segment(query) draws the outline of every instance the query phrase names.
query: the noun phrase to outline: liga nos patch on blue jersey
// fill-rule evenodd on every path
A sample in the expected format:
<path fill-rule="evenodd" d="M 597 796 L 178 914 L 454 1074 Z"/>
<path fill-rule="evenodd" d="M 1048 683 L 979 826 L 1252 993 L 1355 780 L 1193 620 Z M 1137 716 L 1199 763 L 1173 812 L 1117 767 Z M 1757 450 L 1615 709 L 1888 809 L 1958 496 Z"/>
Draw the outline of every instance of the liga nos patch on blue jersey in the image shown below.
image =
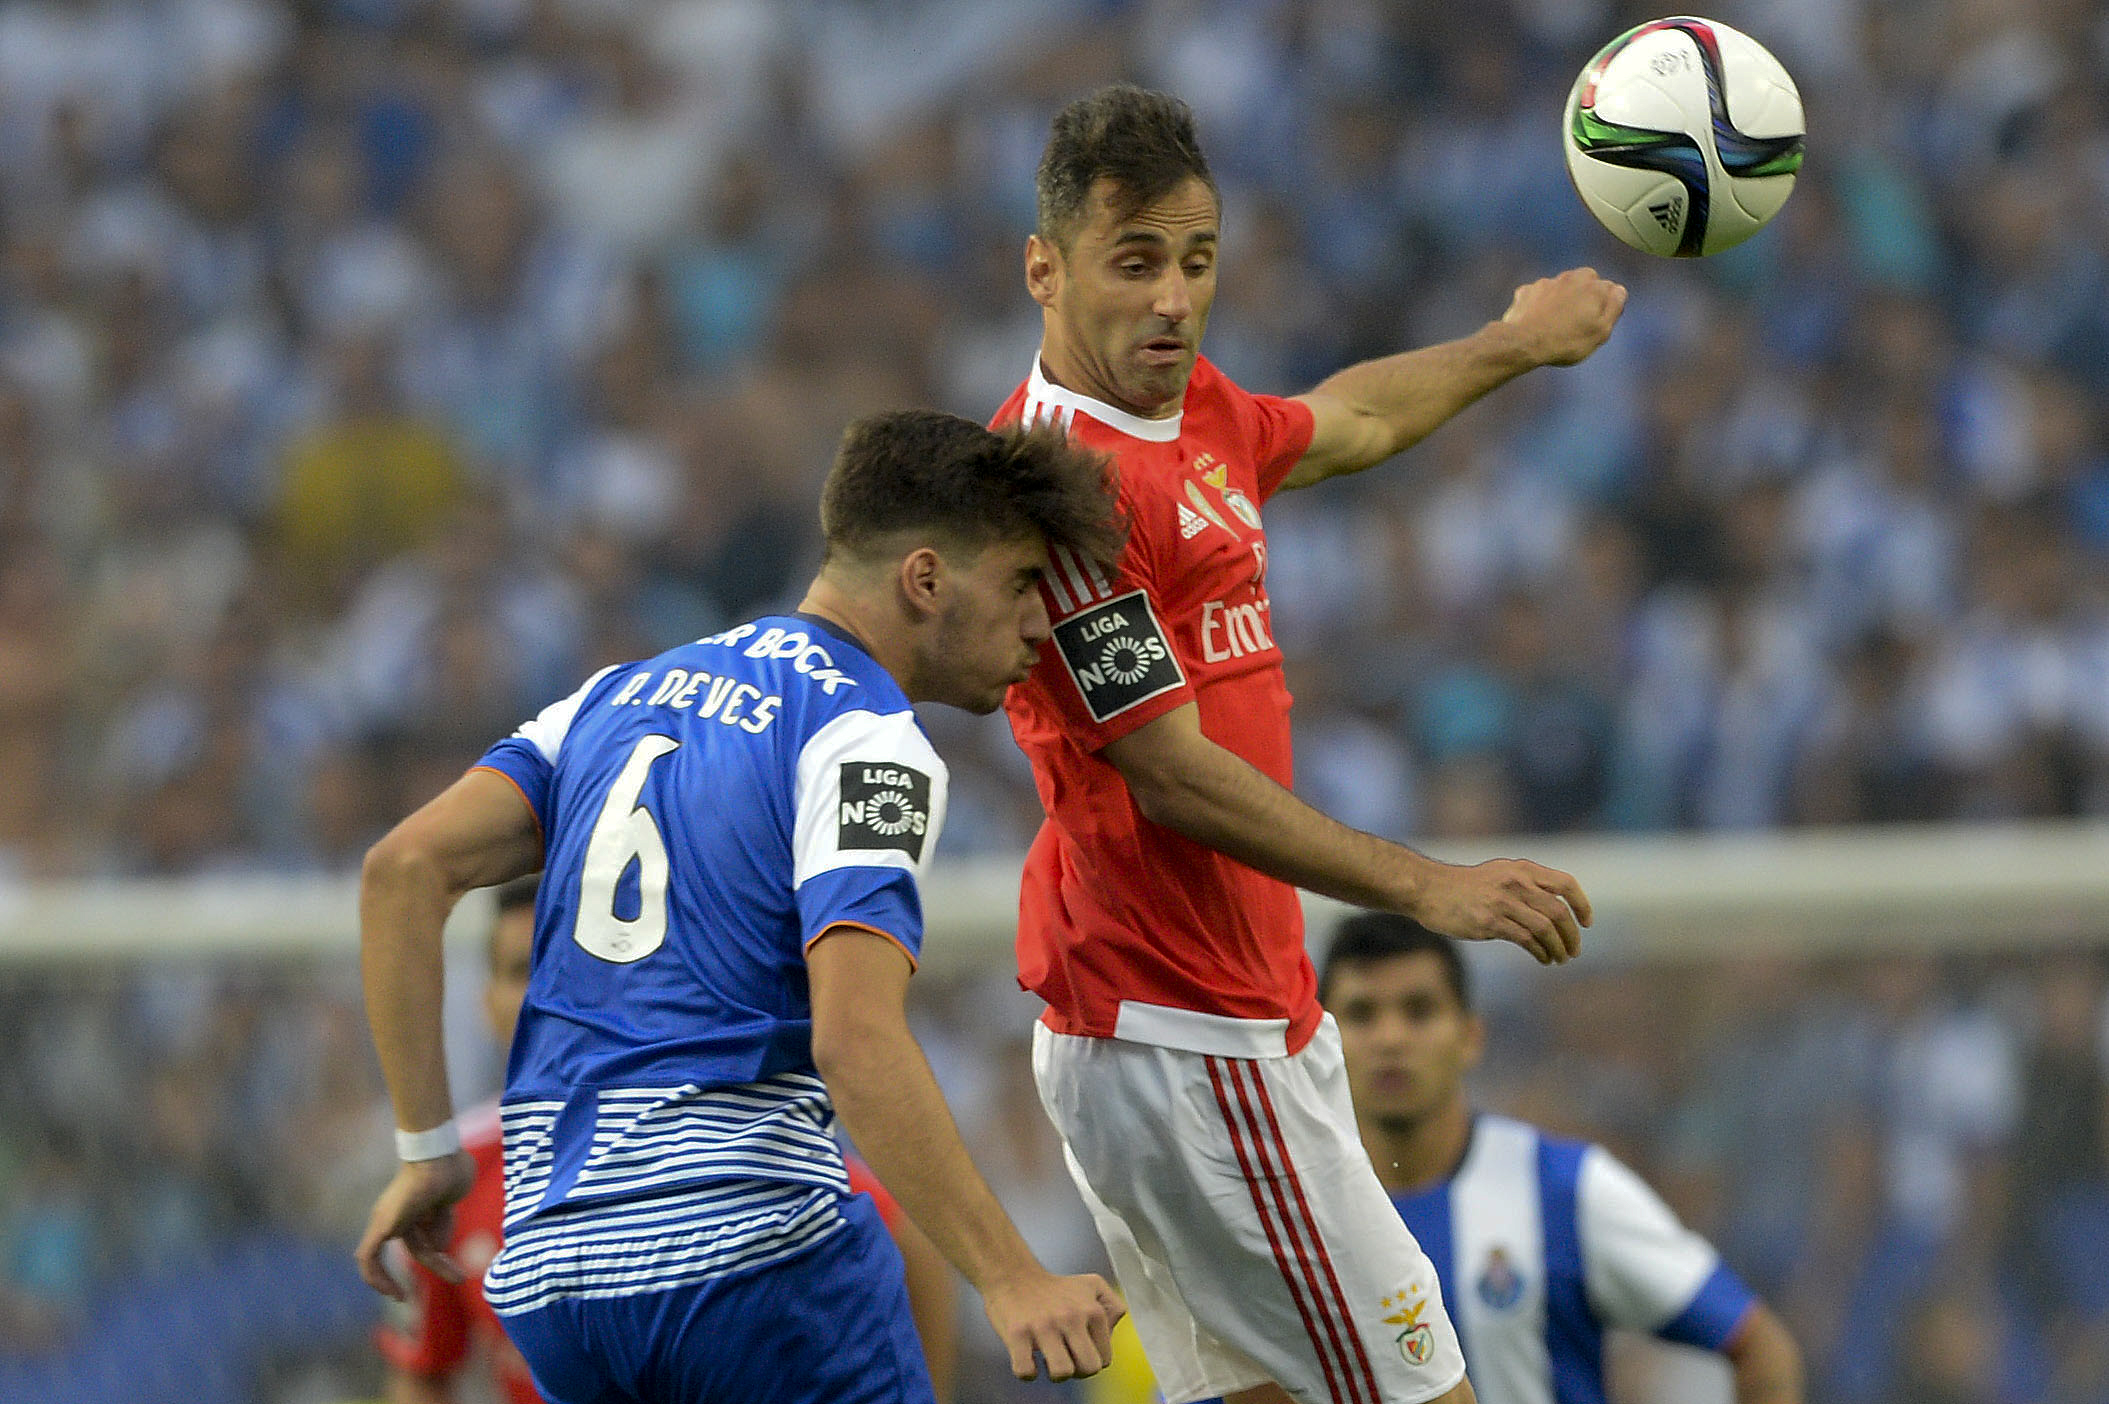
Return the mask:
<path fill-rule="evenodd" d="M 840 777 L 841 797 L 837 844 L 839 850 L 897 849 L 913 859 L 920 861 L 930 818 L 930 776 L 900 763 L 843 762 Z"/>
<path fill-rule="evenodd" d="M 1095 722 L 1104 723 L 1139 704 L 1184 684 L 1183 674 L 1144 591 L 1137 590 L 1098 605 L 1057 624 L 1052 632 L 1057 648 Z"/>

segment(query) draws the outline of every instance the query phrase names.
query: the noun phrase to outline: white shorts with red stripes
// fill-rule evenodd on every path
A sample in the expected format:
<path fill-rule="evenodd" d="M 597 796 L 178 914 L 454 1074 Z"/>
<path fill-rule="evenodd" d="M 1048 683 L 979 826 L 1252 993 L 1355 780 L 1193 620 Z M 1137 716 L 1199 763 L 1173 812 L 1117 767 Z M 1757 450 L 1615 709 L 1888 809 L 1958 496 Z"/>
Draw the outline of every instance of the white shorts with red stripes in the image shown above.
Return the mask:
<path fill-rule="evenodd" d="M 1329 1015 L 1304 1050 L 1286 1057 L 1225 1057 L 1129 1041 L 1064 1035 L 1036 1025 L 1033 1067 L 1043 1103 L 1066 1144 L 1068 1164 L 1103 1237 L 1147 1356 L 1168 1404 L 1183 1404 L 1275 1381 L 1301 1402 L 1341 1404 L 1420 1404 L 1455 1387 L 1465 1369 L 1433 1268 L 1379 1184 L 1356 1134 L 1335 1025 Z"/>

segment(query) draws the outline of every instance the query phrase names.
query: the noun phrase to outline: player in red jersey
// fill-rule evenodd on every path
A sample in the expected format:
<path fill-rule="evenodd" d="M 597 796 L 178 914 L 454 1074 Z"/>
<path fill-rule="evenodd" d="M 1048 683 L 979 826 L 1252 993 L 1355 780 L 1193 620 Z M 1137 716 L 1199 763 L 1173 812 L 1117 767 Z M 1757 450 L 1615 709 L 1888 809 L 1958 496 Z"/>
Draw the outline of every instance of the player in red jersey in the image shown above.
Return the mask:
<path fill-rule="evenodd" d="M 994 422 L 1059 420 L 1075 439 L 1116 456 L 1131 541 L 1117 573 L 1059 554 L 1045 586 L 1055 633 L 1007 706 L 1049 817 L 1026 859 L 1018 946 L 1021 981 L 1049 1003 L 1035 1039 L 1035 1073 L 1168 1400 L 1297 1398 L 1354 1404 L 1472 1397 L 1431 1270 L 1360 1153 L 1334 1031 L 1317 1002 L 1295 887 L 1410 916 L 1452 937 L 1512 940 L 1546 964 L 1572 958 L 1591 909 L 1572 876 L 1521 860 L 1450 866 L 1333 821 L 1291 795 L 1289 700 L 1270 620 L 1261 506 L 1274 494 L 1385 461 L 1500 384 L 1537 366 L 1580 362 L 1610 335 L 1626 292 L 1584 268 L 1520 288 L 1503 318 L 1459 341 L 1354 365 L 1294 400 L 1246 393 L 1197 354 L 1217 277 L 1219 199 L 1184 103 L 1123 85 L 1082 98 L 1058 115 L 1038 176 L 1038 226 L 1027 247 L 1026 282 L 1045 319 L 1038 360 Z"/>
<path fill-rule="evenodd" d="M 480 1278 L 502 1243 L 504 1200 L 500 1124 L 495 1101 L 461 1116 L 463 1147 L 473 1158 L 476 1172 L 467 1195 L 456 1204 L 448 1251 L 468 1275 L 462 1282 L 449 1282 L 420 1263 L 405 1257 L 412 1290 L 377 1333 L 378 1346 L 390 1366 L 388 1404 L 453 1404 L 455 1379 L 479 1359 L 489 1371 L 507 1404 L 541 1404 L 528 1369 L 483 1296 Z M 488 976 L 484 994 L 485 1013 L 501 1046 L 509 1045 L 528 978 L 538 880 L 530 876 L 502 886 L 495 893 L 496 916 L 488 940 Z"/>

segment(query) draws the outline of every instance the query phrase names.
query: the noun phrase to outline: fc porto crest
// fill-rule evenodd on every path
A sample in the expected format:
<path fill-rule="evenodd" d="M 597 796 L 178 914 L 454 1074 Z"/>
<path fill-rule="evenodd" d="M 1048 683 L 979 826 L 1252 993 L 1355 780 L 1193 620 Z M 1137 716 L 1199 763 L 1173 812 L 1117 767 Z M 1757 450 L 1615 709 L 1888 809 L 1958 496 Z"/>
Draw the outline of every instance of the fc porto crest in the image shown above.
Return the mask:
<path fill-rule="evenodd" d="M 1484 1304 L 1495 1311 L 1508 1311 L 1518 1305 L 1524 1294 L 1524 1281 L 1512 1262 L 1505 1248 L 1497 1246 L 1491 1249 L 1476 1283 L 1477 1293 Z"/>

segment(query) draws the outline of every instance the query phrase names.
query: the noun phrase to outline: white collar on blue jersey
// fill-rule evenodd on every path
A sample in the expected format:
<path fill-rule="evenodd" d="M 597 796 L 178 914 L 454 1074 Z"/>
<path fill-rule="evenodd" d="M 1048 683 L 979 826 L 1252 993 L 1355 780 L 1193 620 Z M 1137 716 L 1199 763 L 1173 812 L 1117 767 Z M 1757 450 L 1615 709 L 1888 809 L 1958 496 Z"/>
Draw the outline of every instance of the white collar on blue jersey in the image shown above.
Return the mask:
<path fill-rule="evenodd" d="M 1039 359 L 1036 355 L 1027 385 L 1027 395 L 1021 418 L 1028 423 L 1037 422 L 1051 411 L 1072 414 L 1080 412 L 1124 434 L 1150 442 L 1175 442 L 1180 434 L 1184 411 L 1164 419 L 1145 418 L 1055 384 L 1046 378 Z"/>

